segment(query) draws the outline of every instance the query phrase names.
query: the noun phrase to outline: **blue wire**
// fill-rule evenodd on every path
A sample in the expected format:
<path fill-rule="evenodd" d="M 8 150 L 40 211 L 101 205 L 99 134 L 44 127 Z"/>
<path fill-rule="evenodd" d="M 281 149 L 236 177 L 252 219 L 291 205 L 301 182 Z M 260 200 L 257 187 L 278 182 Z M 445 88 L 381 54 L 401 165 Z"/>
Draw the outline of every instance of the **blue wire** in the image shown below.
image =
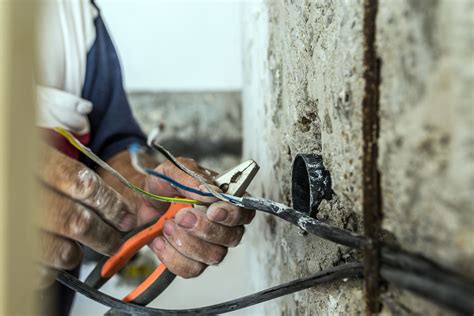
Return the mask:
<path fill-rule="evenodd" d="M 201 196 L 212 197 L 214 196 L 211 192 L 203 192 L 194 188 L 185 185 L 155 170 L 148 168 L 142 168 L 148 174 L 159 178 L 183 190 L 197 194 Z M 130 153 L 133 157 L 137 157 L 139 151 L 142 147 L 137 143 L 132 143 L 128 148 Z M 224 196 L 228 198 L 230 203 L 238 203 L 238 201 L 234 200 L 231 195 L 223 194 Z"/>
<path fill-rule="evenodd" d="M 141 145 L 137 143 L 133 143 L 128 146 L 128 148 L 129 152 L 132 156 L 137 155 L 140 149 L 141 149 Z"/>
<path fill-rule="evenodd" d="M 152 169 L 148 168 L 144 168 L 144 171 L 148 174 L 159 178 L 173 185 L 178 188 L 194 193 L 199 195 L 208 197 L 212 197 L 213 195 L 212 193 L 204 192 L 185 185 L 180 183 L 169 177 Z"/>

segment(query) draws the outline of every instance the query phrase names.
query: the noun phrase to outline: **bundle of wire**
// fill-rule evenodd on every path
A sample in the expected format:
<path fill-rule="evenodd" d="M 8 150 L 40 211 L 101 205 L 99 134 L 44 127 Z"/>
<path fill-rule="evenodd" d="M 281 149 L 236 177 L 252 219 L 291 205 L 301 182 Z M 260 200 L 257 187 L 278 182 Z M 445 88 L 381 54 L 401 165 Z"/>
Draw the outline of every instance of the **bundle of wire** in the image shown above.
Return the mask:
<path fill-rule="evenodd" d="M 411 253 L 382 243 L 380 249 L 381 274 L 384 279 L 402 288 L 429 299 L 437 304 L 468 315 L 473 315 L 474 305 L 472 298 L 474 291 L 474 283 L 455 271 L 451 271 L 427 259 L 423 255 Z M 361 250 L 366 248 L 372 241 L 353 232 L 327 224 L 281 204 L 266 199 L 246 197 L 240 198 L 216 192 L 201 178 L 181 164 L 168 152 L 152 140 L 148 142 L 152 148 L 158 150 L 163 154 L 179 168 L 209 188 L 209 192 L 203 192 L 184 185 L 154 170 L 142 167 L 138 156 L 140 145 L 133 145 L 130 149 L 133 165 L 141 172 L 155 176 L 181 189 L 203 196 L 211 196 L 252 209 L 274 215 L 297 226 L 306 232 L 348 247 Z M 315 285 L 308 278 L 296 280 L 292 283 L 295 287 L 291 288 L 291 284 L 286 284 L 254 294 L 244 298 L 202 309 L 179 310 L 160 310 L 122 302 L 86 286 L 81 282 L 66 272 L 59 271 L 59 281 L 71 288 L 103 304 L 114 308 L 132 313 L 140 313 L 149 315 L 211 313 L 228 312 L 299 290 Z M 102 167 L 110 172 L 128 187 L 150 198 L 169 202 L 202 203 L 196 200 L 178 199 L 158 196 L 140 189 L 128 181 L 119 173 L 99 158 L 67 131 L 57 127 L 56 131 L 65 137 L 75 147 Z M 318 273 L 315 277 L 338 271 L 348 271 L 347 264 Z M 362 271 L 360 263 L 350 267 L 352 272 L 344 277 L 360 275 Z M 340 278 L 335 275 L 334 280 Z"/>
<path fill-rule="evenodd" d="M 200 175 L 194 172 L 181 163 L 170 153 L 164 148 L 154 142 L 153 138 L 149 137 L 148 140 L 150 147 L 160 152 L 175 165 L 181 170 L 202 184 L 208 191 L 207 193 L 185 185 L 157 171 L 150 168 L 143 167 L 139 158 L 139 153 L 142 147 L 138 144 L 133 144 L 129 146 L 129 150 L 133 167 L 138 171 L 144 174 L 157 177 L 180 189 L 202 196 L 209 197 L 215 197 L 221 200 L 235 204 L 240 204 L 240 198 L 234 196 L 216 192 Z M 207 204 L 197 200 L 167 197 L 154 194 L 146 191 L 138 187 L 129 181 L 116 170 L 92 152 L 89 148 L 84 145 L 65 129 L 57 127 L 53 129 L 64 137 L 76 148 L 82 153 L 96 163 L 101 167 L 109 172 L 127 187 L 140 194 L 152 199 L 168 202 L 180 202 L 192 204 Z"/>
<path fill-rule="evenodd" d="M 82 153 L 93 161 L 101 167 L 109 172 L 123 184 L 132 190 L 148 198 L 161 201 L 168 202 L 179 202 L 191 204 L 207 204 L 200 201 L 191 199 L 177 198 L 163 196 L 157 195 L 142 189 L 129 181 L 122 175 L 108 164 L 92 152 L 89 148 L 85 146 L 78 140 L 69 132 L 62 128 L 58 127 L 53 129 L 65 138 L 68 142 Z"/>
<path fill-rule="evenodd" d="M 210 197 L 215 197 L 221 200 L 239 205 L 241 200 L 241 198 L 231 195 L 215 192 L 202 177 L 197 174 L 182 164 L 172 155 L 161 146 L 159 151 L 163 153 L 163 149 L 166 153 L 165 156 L 180 169 L 201 183 L 209 192 L 204 192 L 194 188 L 185 185 L 151 168 L 144 167 L 140 161 L 139 154 L 143 147 L 136 143 L 130 145 L 128 149 L 130 154 L 132 165 L 136 170 L 144 174 L 153 176 L 161 179 L 182 190 L 190 192 L 201 196 Z M 156 147 L 156 144 L 150 147 Z"/>

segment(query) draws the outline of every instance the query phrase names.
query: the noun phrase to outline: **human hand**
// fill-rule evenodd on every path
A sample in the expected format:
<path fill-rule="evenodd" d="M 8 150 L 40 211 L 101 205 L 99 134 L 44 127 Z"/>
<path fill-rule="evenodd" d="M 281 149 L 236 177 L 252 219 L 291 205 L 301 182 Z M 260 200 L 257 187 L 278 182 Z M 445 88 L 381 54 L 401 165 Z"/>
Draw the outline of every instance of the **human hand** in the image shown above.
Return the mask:
<path fill-rule="evenodd" d="M 150 245 L 160 260 L 171 272 L 184 278 L 196 277 L 202 273 L 207 266 L 219 264 L 227 253 L 228 247 L 235 247 L 240 241 L 244 232 L 244 225 L 250 223 L 256 211 L 243 209 L 231 204 L 218 200 L 213 197 L 205 197 L 176 188 L 166 182 L 154 177 L 148 176 L 145 181 L 145 190 L 156 194 L 168 196 L 179 196 L 191 199 L 196 199 L 208 203 L 212 203 L 208 208 L 201 206 L 181 209 L 174 218 L 165 222 L 163 230 L 163 236 L 156 238 Z M 144 200 L 138 211 L 138 224 L 146 223 L 162 215 L 170 205 L 159 201 Z M 188 186 L 204 191 L 206 190 L 197 181 L 174 166 L 171 162 L 167 161 L 158 166 L 156 170 L 177 181 Z M 192 170 L 200 174 L 211 184 L 215 173 L 200 167 L 194 160 L 187 158 L 178 158 L 178 160 Z M 222 192 L 218 187 L 212 186 L 218 192 Z"/>
<path fill-rule="evenodd" d="M 101 179 L 96 173 L 79 162 L 70 158 L 55 150 L 48 147 L 41 156 L 40 164 L 37 172 L 41 181 L 40 194 L 42 199 L 41 210 L 39 215 L 40 239 L 39 261 L 49 267 L 61 269 L 72 269 L 80 263 L 82 256 L 82 251 L 79 244 L 84 244 L 102 254 L 110 255 L 118 248 L 122 235 L 121 231 L 128 231 L 136 226 L 136 214 L 129 206 L 124 198 Z"/>

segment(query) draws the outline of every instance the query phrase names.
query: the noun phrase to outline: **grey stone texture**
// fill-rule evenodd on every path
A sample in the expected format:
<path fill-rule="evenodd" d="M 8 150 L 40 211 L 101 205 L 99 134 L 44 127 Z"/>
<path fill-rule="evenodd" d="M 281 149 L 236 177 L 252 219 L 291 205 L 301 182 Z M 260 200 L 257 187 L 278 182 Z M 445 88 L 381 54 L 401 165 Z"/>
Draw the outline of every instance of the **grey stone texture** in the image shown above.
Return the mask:
<path fill-rule="evenodd" d="M 173 92 L 155 91 L 135 91 L 128 94 L 129 100 L 134 114 L 141 127 L 147 135 L 153 128 L 160 126 L 159 140 L 169 150 L 176 155 L 180 155 L 194 158 L 202 165 L 218 172 L 231 168 L 240 161 L 242 141 L 241 122 L 241 92 L 229 91 Z"/>
<path fill-rule="evenodd" d="M 474 158 L 473 33 L 474 2 L 469 0 L 404 1 L 380 1 L 377 19 L 377 50 L 381 60 L 379 164 L 381 174 L 384 221 L 383 227 L 400 245 L 409 250 L 423 253 L 428 257 L 474 278 L 474 177 L 473 162 Z M 262 168 L 250 192 L 286 203 L 291 203 L 291 163 L 297 153 L 317 153 L 322 155 L 326 166 L 331 172 L 336 197 L 321 205 L 318 218 L 332 224 L 362 233 L 362 195 L 361 184 L 363 69 L 363 1 L 260 1 L 243 4 L 244 52 L 243 125 L 244 157 L 257 159 Z M 287 281 L 346 261 L 361 260 L 359 254 L 316 237 L 304 236 L 295 228 L 269 216 L 258 215 L 250 230 L 249 264 L 254 270 L 253 287 L 257 289 Z M 351 281 L 331 284 L 302 292 L 262 305 L 260 311 L 269 315 L 340 314 L 358 314 L 363 312 L 362 281 Z M 409 293 L 390 287 L 383 296 L 384 314 L 441 314 L 447 312 Z"/>

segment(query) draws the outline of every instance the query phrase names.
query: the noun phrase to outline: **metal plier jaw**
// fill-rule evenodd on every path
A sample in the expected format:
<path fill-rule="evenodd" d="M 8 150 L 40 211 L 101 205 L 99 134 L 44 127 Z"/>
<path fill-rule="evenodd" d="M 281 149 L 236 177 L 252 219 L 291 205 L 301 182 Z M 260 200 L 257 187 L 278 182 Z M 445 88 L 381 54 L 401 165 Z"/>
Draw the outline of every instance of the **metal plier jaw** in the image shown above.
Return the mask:
<path fill-rule="evenodd" d="M 241 163 L 235 167 L 228 170 L 217 176 L 214 181 L 217 186 L 225 193 L 231 195 L 238 196 L 242 196 L 245 192 L 247 188 L 255 176 L 259 169 L 258 164 L 253 160 L 248 160 Z"/>
<path fill-rule="evenodd" d="M 104 284 L 127 263 L 140 248 L 146 245 L 162 233 L 163 226 L 165 221 L 174 217 L 179 210 L 193 205 L 185 203 L 171 203 L 167 211 L 155 222 L 147 224 L 128 233 L 123 244 L 117 252 L 109 258 L 105 257 L 101 260 L 87 278 L 85 283 L 90 286 L 97 289 Z M 140 305 L 146 305 L 167 288 L 176 276 L 161 263 L 153 273 L 146 278 L 141 284 L 126 296 L 122 300 Z M 220 187 L 224 193 L 235 197 L 239 197 L 243 195 L 259 169 L 259 167 L 255 161 L 248 160 L 214 178 L 214 183 Z M 112 309 L 105 314 L 109 315 L 124 315 L 120 311 Z"/>

